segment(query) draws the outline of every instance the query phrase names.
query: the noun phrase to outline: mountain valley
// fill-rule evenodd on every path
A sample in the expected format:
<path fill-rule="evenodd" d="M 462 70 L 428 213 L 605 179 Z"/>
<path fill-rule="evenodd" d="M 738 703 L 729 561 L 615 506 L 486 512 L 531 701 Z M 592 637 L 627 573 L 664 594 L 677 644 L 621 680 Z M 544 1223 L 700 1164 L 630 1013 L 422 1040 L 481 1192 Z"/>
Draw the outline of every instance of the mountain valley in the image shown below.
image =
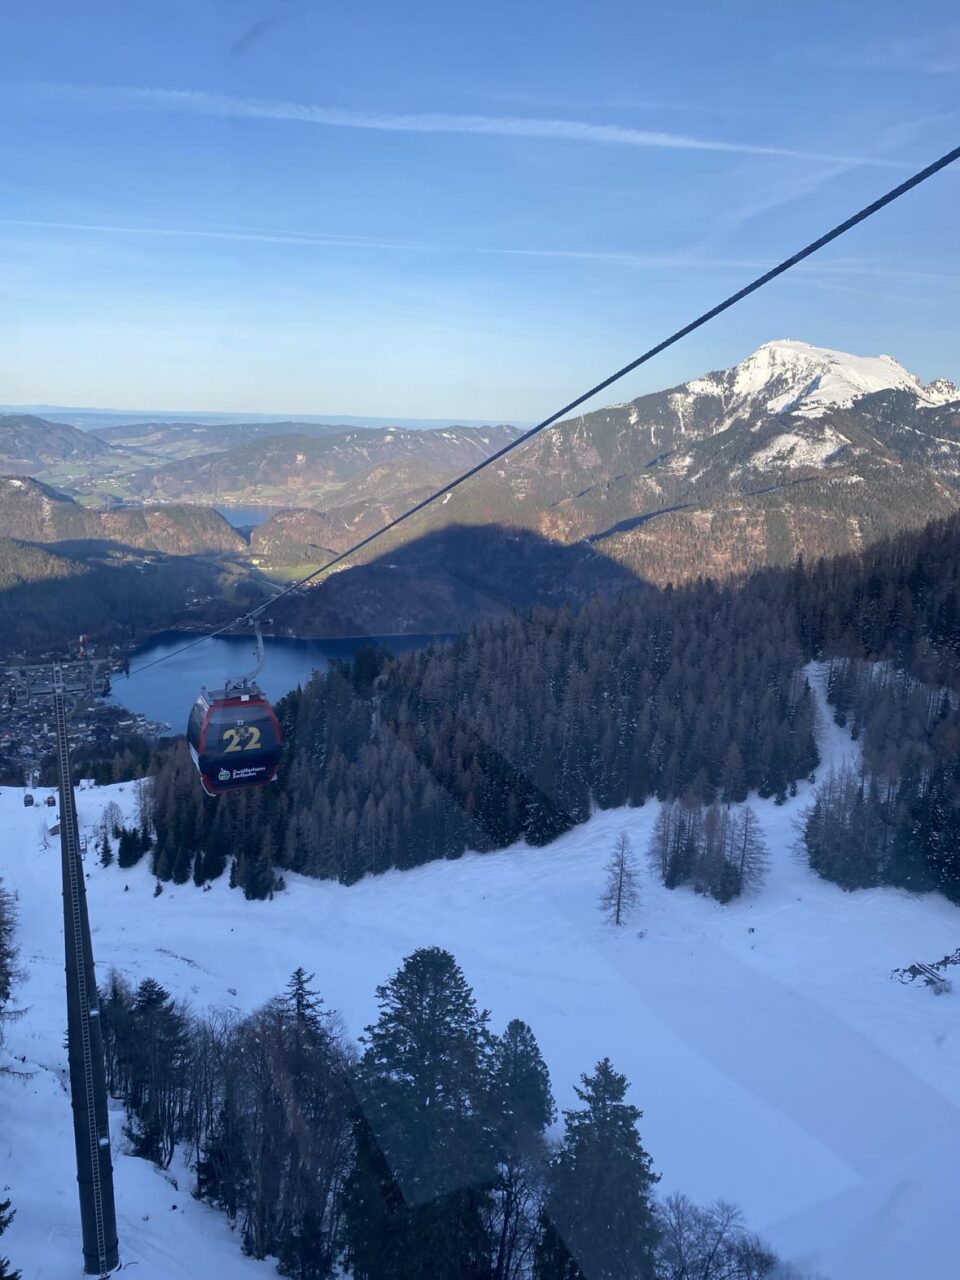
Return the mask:
<path fill-rule="evenodd" d="M 351 560 L 323 598 L 310 592 L 295 608 L 296 626 L 312 634 L 338 634 L 347 625 L 387 631 L 446 629 L 514 607 L 579 600 L 640 581 L 663 585 L 706 574 L 721 579 L 761 567 L 850 551 L 960 509 L 960 390 L 943 378 L 924 384 L 890 356 L 861 357 L 788 339 L 766 343 L 735 367 L 703 375 L 679 386 L 576 416 L 539 435 Z M 236 557 L 253 572 L 285 580 L 342 552 L 520 434 L 516 427 L 361 428 L 291 421 L 248 423 L 137 422 L 85 431 L 22 414 L 0 419 L 0 535 L 75 552 L 95 543 L 171 554 Z M 235 506 L 272 508 L 273 514 L 241 535 L 212 509 Z M 545 584 L 562 561 L 574 576 L 560 596 Z"/>

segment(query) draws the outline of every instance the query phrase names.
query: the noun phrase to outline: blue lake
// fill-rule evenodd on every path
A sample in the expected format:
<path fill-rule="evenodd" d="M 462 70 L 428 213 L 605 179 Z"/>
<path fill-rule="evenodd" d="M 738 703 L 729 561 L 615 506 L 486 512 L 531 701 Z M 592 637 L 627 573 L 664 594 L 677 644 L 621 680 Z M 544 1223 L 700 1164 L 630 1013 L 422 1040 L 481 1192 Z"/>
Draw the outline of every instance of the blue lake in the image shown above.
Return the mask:
<path fill-rule="evenodd" d="M 214 508 L 235 528 L 256 526 L 265 522 L 276 512 L 283 508 L 271 506 L 222 506 Z"/>
<path fill-rule="evenodd" d="M 156 721 L 170 723 L 172 732 L 183 733 L 189 712 L 202 684 L 211 689 L 221 687 L 226 676 L 236 677 L 252 670 L 255 665 L 252 636 L 221 636 L 170 657 L 179 648 L 197 639 L 196 633 L 166 632 L 157 635 L 130 656 L 131 675 L 113 677 L 111 701 Z M 450 638 L 446 636 L 402 635 L 313 640 L 265 636 L 266 664 L 257 681 L 267 696 L 274 701 L 308 679 L 315 670 L 325 670 L 332 659 L 349 659 L 362 647 L 378 645 L 396 654 Z M 165 657 L 157 666 L 145 665 Z"/>

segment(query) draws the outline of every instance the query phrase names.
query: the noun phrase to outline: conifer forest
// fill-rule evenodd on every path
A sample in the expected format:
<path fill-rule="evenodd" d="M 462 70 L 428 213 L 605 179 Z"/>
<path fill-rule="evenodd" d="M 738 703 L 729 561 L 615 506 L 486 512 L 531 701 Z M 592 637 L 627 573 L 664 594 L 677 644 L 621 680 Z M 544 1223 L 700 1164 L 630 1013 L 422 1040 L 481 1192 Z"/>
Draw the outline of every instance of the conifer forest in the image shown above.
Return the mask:
<path fill-rule="evenodd" d="M 586 818 L 593 809 L 671 800 L 677 821 L 711 843 L 719 822 L 725 841 L 735 836 L 720 811 L 755 794 L 780 800 L 818 770 L 813 701 L 803 670 L 806 661 L 830 662 L 828 693 L 837 718 L 864 742 L 864 769 L 855 776 L 822 777 L 802 835 L 812 867 L 849 888 L 890 882 L 960 898 L 960 709 L 960 587 L 957 576 L 960 521 L 954 518 L 876 545 L 863 554 L 757 573 L 734 587 L 705 582 L 593 601 L 580 610 L 541 611 L 475 627 L 449 643 L 394 659 L 372 648 L 316 677 L 279 704 L 288 747 L 277 788 L 213 800 L 200 795 L 186 748 L 181 743 L 145 764 L 153 778 L 144 793 L 140 845 L 129 837 L 126 858 L 148 849 L 158 879 L 203 884 L 227 872 L 248 897 L 269 897 L 287 870 L 350 884 L 363 876 L 525 841 L 543 845 Z M 717 860 L 711 847 L 712 872 L 697 883 L 721 900 L 741 891 L 746 866 L 733 875 L 731 849 Z M 688 880 L 696 859 L 691 851 L 668 875 Z M 864 853 L 848 859 L 851 832 Z"/>

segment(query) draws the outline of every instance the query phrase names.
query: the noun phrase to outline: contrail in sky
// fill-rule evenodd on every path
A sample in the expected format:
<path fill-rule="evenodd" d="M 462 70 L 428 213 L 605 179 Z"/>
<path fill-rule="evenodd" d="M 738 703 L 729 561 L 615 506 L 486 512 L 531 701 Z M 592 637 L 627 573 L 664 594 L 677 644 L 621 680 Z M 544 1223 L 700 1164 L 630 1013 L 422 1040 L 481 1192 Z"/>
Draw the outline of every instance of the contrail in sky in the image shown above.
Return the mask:
<path fill-rule="evenodd" d="M 50 85 L 38 87 L 47 94 L 109 110 L 140 110 L 246 119 L 272 120 L 327 127 L 402 133 L 484 135 L 654 149 L 781 157 L 818 163 L 863 165 L 901 169 L 907 165 L 873 156 L 846 156 L 749 142 L 706 139 L 686 134 L 644 130 L 610 124 L 601 124 L 565 119 L 465 114 L 364 111 L 278 100 L 254 99 L 200 91 L 153 88 Z"/>

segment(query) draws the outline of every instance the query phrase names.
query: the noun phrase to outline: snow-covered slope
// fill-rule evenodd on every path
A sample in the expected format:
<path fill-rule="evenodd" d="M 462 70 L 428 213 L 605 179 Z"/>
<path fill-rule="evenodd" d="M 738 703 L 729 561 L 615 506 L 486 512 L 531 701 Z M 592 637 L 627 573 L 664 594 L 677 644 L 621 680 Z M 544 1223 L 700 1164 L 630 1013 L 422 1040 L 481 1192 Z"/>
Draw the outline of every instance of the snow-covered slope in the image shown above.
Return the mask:
<path fill-rule="evenodd" d="M 890 889 L 848 894 L 814 877 L 793 852 L 796 820 L 812 789 L 806 784 L 788 804 L 756 803 L 774 859 L 767 887 L 754 897 L 722 907 L 682 889 L 671 893 L 644 876 L 643 904 L 629 927 L 617 932 L 601 924 L 596 902 L 609 849 L 622 829 L 644 850 L 657 807 L 603 812 L 543 850 L 521 847 L 367 879 L 350 888 L 291 877 L 289 891 L 270 903 L 247 903 L 222 880 L 209 892 L 168 885 L 158 899 L 145 866 L 130 872 L 87 866 L 99 973 L 116 965 L 134 982 L 151 975 L 198 1008 L 216 1005 L 248 1010 L 280 990 L 296 964 L 303 964 L 355 1034 L 375 1015 L 374 989 L 416 945 L 442 944 L 456 955 L 498 1030 L 514 1015 L 529 1020 L 541 1042 L 560 1106 L 571 1105 L 577 1075 L 606 1053 L 628 1075 L 664 1191 L 682 1188 L 698 1199 L 730 1197 L 782 1253 L 835 1280 L 949 1280 L 960 1245 L 954 1201 L 960 1124 L 960 992 L 941 997 L 889 980 L 893 966 L 938 958 L 960 944 L 960 910 L 938 897 L 913 897 Z M 37 810 L 23 808 L 19 791 L 0 789 L 0 873 L 19 896 L 27 980 L 18 993 L 26 1015 L 9 1027 L 8 1046 L 35 1073 L 25 1082 L 0 1077 L 0 1188 L 8 1184 L 19 1216 L 2 1243 L 28 1279 L 55 1280 L 78 1273 L 79 1242 L 68 1099 L 64 1091 L 63 1012 L 58 853 L 41 845 Z M 118 1153 L 117 1186 L 122 1252 L 141 1278 L 269 1276 L 270 1268 L 245 1259 L 224 1221 L 142 1162 Z M 130 787 L 78 792 L 81 822 L 91 828 L 109 798 L 133 806 Z M 823 715 L 820 772 L 855 752 L 847 736 Z M 115 1116 L 115 1152 L 123 1150 L 119 1116 Z"/>
<path fill-rule="evenodd" d="M 786 338 L 766 343 L 732 369 L 705 375 L 678 389 L 678 394 L 721 396 L 727 421 L 761 410 L 767 413 L 791 412 L 807 417 L 818 417 L 831 409 L 848 407 L 862 396 L 885 390 L 905 390 L 916 396 L 919 403 L 926 405 L 944 404 L 960 398 L 960 390 L 944 378 L 925 385 L 890 355 L 859 356 Z"/>

